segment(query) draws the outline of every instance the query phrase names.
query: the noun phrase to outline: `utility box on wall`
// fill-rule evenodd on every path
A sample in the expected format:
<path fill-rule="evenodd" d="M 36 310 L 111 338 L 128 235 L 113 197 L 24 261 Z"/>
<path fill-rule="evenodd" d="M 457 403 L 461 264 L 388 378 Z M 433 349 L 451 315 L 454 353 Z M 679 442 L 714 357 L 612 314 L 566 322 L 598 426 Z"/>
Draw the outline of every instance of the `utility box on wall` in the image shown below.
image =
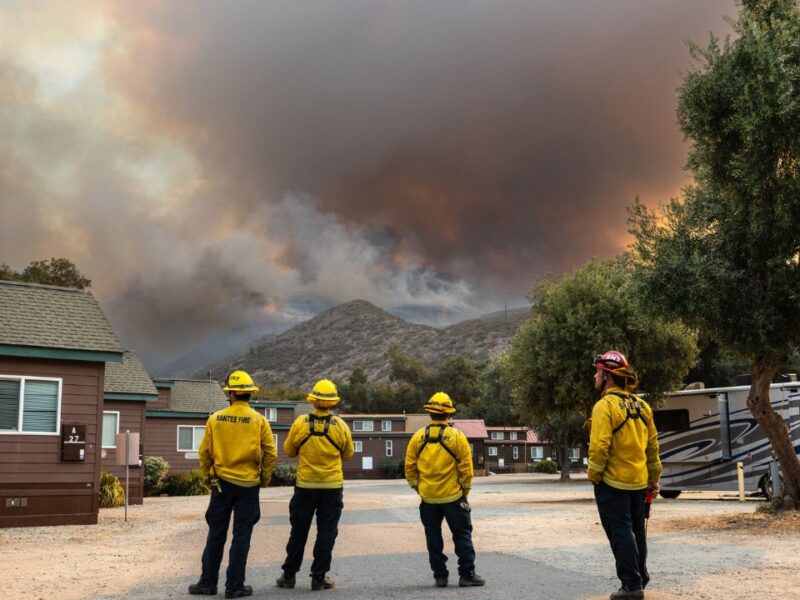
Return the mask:
<path fill-rule="evenodd" d="M 86 426 L 78 424 L 62 424 L 61 437 L 61 462 L 80 462 L 85 461 L 86 431 Z"/>

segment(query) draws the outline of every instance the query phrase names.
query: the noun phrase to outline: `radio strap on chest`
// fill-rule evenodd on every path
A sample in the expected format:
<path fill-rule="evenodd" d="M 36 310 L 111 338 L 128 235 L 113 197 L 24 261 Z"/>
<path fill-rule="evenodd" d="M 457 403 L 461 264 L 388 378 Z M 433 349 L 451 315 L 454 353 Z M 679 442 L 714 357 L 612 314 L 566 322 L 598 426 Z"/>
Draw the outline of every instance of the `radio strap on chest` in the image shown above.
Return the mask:
<path fill-rule="evenodd" d="M 612 435 L 617 433 L 629 420 L 641 420 L 645 427 L 649 429 L 649 423 L 642 414 L 641 409 L 641 404 L 638 399 L 631 400 L 631 395 L 627 394 L 624 396 L 613 394 L 614 395 L 622 400 L 626 411 L 625 419 L 616 427 L 612 431 Z"/>
<path fill-rule="evenodd" d="M 341 453 L 343 449 L 329 436 L 329 428 L 331 423 L 332 415 L 318 416 L 309 413 L 307 421 L 309 426 L 309 433 L 300 443 L 297 447 L 298 451 L 311 437 L 323 437 L 327 439 L 329 443 Z M 317 421 L 325 423 L 322 431 L 317 431 L 315 425 Z"/>
<path fill-rule="evenodd" d="M 426 426 L 424 436 L 424 440 L 419 450 L 419 454 L 421 454 L 425 447 L 429 444 L 439 444 L 457 463 L 459 460 L 455 453 L 443 442 L 443 438 L 446 428 L 451 426 L 447 424 L 444 425 L 436 425 L 440 428 L 437 437 L 432 437 L 430 434 L 431 425 Z"/>

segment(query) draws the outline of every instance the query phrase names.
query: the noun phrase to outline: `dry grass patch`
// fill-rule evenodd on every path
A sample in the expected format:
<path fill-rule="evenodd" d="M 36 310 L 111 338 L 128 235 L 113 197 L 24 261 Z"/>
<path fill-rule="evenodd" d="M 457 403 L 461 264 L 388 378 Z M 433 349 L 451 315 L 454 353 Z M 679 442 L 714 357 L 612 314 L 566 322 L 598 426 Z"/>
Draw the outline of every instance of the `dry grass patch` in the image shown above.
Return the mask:
<path fill-rule="evenodd" d="M 728 513 L 710 516 L 683 517 L 675 519 L 655 520 L 649 524 L 651 531 L 660 531 L 664 532 L 677 531 L 728 531 L 740 533 L 751 533 L 755 535 L 761 535 L 765 533 L 782 534 L 795 534 L 800 532 L 800 511 L 788 511 L 774 515 L 758 513 Z"/>

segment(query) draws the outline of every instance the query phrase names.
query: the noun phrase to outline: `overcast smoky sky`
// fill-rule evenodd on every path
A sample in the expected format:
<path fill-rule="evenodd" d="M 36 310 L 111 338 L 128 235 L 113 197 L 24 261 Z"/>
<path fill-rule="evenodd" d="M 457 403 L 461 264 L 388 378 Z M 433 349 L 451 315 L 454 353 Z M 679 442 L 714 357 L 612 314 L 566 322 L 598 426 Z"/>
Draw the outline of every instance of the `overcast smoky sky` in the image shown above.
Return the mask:
<path fill-rule="evenodd" d="M 737 14 L 733 0 L 482 1 L 192 2 L 12 2 L 0 5 L 0 260 L 20 269 L 33 259 L 69 257 L 93 280 L 93 289 L 125 344 L 138 349 L 154 371 L 211 339 L 222 347 L 289 326 L 333 304 L 359 298 L 440 324 L 519 304 L 537 276 L 569 272 L 593 256 L 614 257 L 628 244 L 625 207 L 639 194 L 650 205 L 677 195 L 688 180 L 683 168 L 687 148 L 675 123 L 676 89 L 691 63 L 685 42 L 730 31 L 723 17 Z"/>

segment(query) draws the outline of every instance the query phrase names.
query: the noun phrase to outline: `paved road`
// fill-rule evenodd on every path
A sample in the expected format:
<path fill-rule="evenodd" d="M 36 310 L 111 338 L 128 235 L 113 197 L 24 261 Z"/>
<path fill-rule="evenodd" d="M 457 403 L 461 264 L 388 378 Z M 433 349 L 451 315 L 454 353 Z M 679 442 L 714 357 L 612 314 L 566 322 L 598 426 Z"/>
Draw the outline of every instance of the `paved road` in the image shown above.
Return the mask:
<path fill-rule="evenodd" d="M 604 598 L 618 585 L 614 576 L 612 555 L 597 521 L 590 485 L 584 481 L 566 486 L 547 479 L 499 477 L 479 480 L 473 493 L 477 570 L 488 582 L 484 588 L 457 588 L 456 560 L 450 542 L 445 546 L 450 558 L 452 586 L 446 589 L 433 588 L 416 499 L 403 482 L 354 482 L 345 490 L 345 505 L 331 573 L 338 587 L 318 595 L 331 600 L 353 600 L 470 598 L 491 600 Z M 262 519 L 254 531 L 247 581 L 255 590 L 254 598 L 305 598 L 310 590 L 308 571 L 313 540 L 313 528 L 296 590 L 275 589 L 289 528 L 287 506 L 291 489 L 262 490 Z M 647 595 L 651 598 L 673 598 L 657 589 L 668 590 L 671 582 L 692 583 L 688 570 L 714 572 L 728 561 L 725 547 L 709 554 L 708 547 L 663 535 L 653 561 L 662 575 L 660 585 Z M 206 529 L 202 525 L 174 540 L 177 547 L 194 549 L 196 559 L 176 560 L 174 576 L 153 580 L 141 580 L 141 584 L 120 594 L 101 597 L 139 599 L 187 597 L 186 586 L 196 579 Z M 703 499 L 705 512 L 752 511 L 753 507 Z M 665 515 L 681 507 L 676 501 L 668 501 L 657 508 Z M 540 542 L 534 536 L 551 536 Z M 676 564 L 674 556 L 684 559 Z"/>

